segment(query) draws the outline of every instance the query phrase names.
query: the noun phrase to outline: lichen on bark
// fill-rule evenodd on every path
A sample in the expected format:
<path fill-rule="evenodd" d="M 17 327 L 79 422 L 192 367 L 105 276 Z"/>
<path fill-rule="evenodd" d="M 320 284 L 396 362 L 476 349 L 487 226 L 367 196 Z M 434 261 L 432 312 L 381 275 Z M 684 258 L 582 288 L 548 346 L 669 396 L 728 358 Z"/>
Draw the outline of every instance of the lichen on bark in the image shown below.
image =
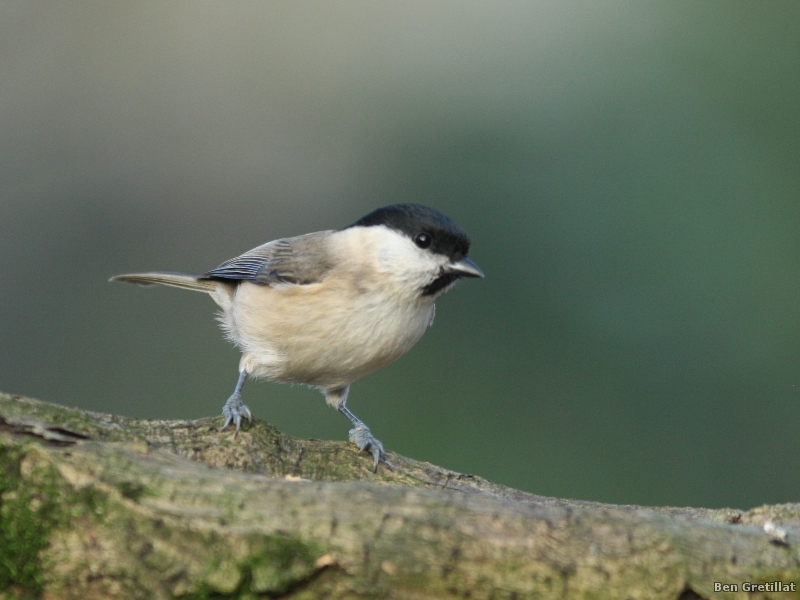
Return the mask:
<path fill-rule="evenodd" d="M 742 593 L 714 594 L 713 582 L 800 582 L 800 553 L 794 539 L 800 536 L 800 505 L 757 508 L 751 511 L 617 506 L 536 496 L 389 453 L 391 468 L 383 465 L 373 474 L 370 459 L 345 443 L 292 439 L 259 420 L 236 437 L 220 430 L 221 418 L 192 421 L 142 421 L 72 409 L 0 393 L 0 537 L 0 597 L 87 598 L 409 598 L 678 598 L 747 597 Z M 762 526 L 769 520 L 788 532 L 787 544 L 767 535 Z M 763 597 L 796 597 L 768 591 Z"/>

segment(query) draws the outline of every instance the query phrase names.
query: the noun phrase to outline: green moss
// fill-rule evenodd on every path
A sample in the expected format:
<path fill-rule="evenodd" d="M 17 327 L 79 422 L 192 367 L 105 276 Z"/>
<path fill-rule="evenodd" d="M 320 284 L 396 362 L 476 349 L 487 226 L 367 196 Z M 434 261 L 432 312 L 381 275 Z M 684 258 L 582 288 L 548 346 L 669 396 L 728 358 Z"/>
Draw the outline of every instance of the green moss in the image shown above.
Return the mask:
<path fill-rule="evenodd" d="M 147 491 L 144 485 L 134 482 L 124 481 L 117 485 L 117 487 L 122 495 L 123 496 L 138 503 L 142 497 L 145 496 Z"/>
<path fill-rule="evenodd" d="M 101 521 L 109 511 L 109 499 L 107 494 L 90 486 L 72 491 L 66 499 L 61 503 L 65 506 L 71 506 L 74 508 L 72 517 L 91 515 L 90 516 L 97 518 Z"/>
<path fill-rule="evenodd" d="M 20 464 L 25 452 L 20 449 L 0 446 L 0 590 L 13 589 L 20 598 L 37 598 L 42 592 L 41 568 L 39 553 L 47 545 L 50 531 L 57 525 L 59 519 L 55 500 L 57 495 L 55 474 L 46 471 L 36 474 L 36 484 L 32 483 L 21 476 Z"/>
<path fill-rule="evenodd" d="M 254 592 L 259 593 L 282 594 L 309 578 L 315 570 L 314 562 L 316 557 L 322 553 L 316 550 L 296 537 L 275 535 L 259 541 L 261 547 L 253 553 L 249 561 L 248 565 L 251 576 L 250 589 Z"/>
<path fill-rule="evenodd" d="M 206 580 L 195 593 L 180 596 L 181 600 L 242 600 L 261 597 L 272 597 L 286 594 L 302 586 L 311 580 L 319 571 L 315 565 L 315 559 L 324 553 L 319 547 L 307 544 L 298 538 L 291 536 L 274 535 L 266 538 L 251 538 L 252 552 L 246 560 L 236 566 L 222 563 L 217 557 L 210 567 Z M 231 590 L 228 584 L 235 581 L 235 589 Z M 221 577 L 223 568 L 227 572 Z"/>

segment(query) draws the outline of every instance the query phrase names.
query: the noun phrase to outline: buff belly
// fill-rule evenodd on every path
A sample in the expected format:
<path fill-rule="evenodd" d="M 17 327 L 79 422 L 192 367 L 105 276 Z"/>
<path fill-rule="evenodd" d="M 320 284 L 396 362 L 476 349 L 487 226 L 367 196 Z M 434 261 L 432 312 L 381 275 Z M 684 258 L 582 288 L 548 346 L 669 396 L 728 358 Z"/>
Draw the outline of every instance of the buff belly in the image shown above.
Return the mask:
<path fill-rule="evenodd" d="M 240 367 L 251 375 L 279 381 L 325 387 L 346 385 L 394 361 L 410 349 L 421 337 L 433 319 L 434 303 L 430 298 L 395 297 L 382 291 L 370 290 L 363 282 L 350 293 L 343 287 L 337 288 L 325 282 L 305 285 L 260 286 L 245 281 L 237 287 L 231 306 L 220 317 L 229 337 L 244 351 Z"/>

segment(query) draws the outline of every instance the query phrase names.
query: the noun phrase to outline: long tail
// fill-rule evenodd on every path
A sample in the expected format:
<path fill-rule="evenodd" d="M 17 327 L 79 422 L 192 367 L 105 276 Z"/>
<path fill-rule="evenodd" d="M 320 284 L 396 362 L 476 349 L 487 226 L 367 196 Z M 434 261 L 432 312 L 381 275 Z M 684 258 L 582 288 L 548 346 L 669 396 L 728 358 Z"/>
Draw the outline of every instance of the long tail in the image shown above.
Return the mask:
<path fill-rule="evenodd" d="M 118 275 L 113 277 L 108 281 L 122 281 L 147 286 L 157 284 L 195 291 L 210 293 L 216 292 L 218 286 L 218 282 L 210 279 L 201 279 L 200 276 L 182 273 L 172 272 L 147 272 L 149 273 L 126 274 Z"/>

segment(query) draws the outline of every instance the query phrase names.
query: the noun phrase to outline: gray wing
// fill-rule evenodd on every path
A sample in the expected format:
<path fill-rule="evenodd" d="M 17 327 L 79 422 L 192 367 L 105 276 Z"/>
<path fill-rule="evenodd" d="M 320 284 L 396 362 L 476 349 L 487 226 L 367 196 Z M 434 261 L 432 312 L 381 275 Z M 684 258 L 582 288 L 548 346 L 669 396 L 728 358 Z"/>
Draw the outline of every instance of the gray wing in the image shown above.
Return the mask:
<path fill-rule="evenodd" d="M 321 281 L 333 266 L 326 241 L 332 232 L 325 231 L 289 238 L 276 240 L 253 249 L 237 257 L 224 262 L 216 268 L 206 273 L 201 277 L 209 279 L 244 280 L 261 285 L 269 285 L 284 283 L 303 285 Z"/>

